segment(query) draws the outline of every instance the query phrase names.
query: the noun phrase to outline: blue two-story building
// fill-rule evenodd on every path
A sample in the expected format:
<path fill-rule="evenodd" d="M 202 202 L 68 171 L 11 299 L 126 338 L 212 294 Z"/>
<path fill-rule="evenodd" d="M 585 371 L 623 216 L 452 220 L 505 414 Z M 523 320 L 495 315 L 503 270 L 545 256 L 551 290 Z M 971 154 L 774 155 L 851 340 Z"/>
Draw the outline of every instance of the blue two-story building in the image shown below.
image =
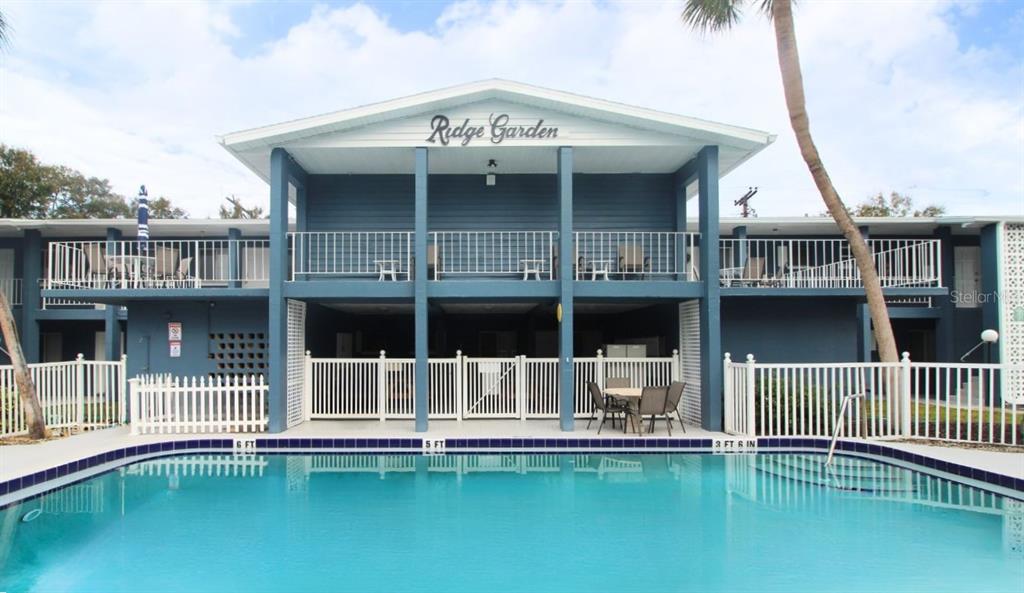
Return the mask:
<path fill-rule="evenodd" d="M 438 403 L 448 389 L 465 390 L 466 373 L 444 378 L 445 361 L 475 360 L 474 382 L 498 385 L 507 373 L 501 362 L 520 357 L 545 363 L 507 397 L 526 401 L 522 391 L 555 394 L 544 414 L 559 418 L 563 430 L 572 430 L 580 399 L 581 360 L 588 357 L 669 359 L 686 385 L 685 418 L 710 430 L 721 430 L 723 352 L 753 353 L 763 362 L 864 361 L 875 356 L 862 286 L 846 244 L 829 218 L 720 218 L 718 180 L 773 142 L 768 133 L 494 79 L 222 136 L 223 146 L 271 186 L 269 221 L 151 221 L 151 239 L 141 248 L 132 221 L 3 221 L 0 225 L 0 274 L 20 296 L 22 337 L 29 359 L 67 359 L 75 353 L 112 358 L 126 352 L 129 376 L 147 373 L 212 376 L 264 375 L 268 379 L 270 431 L 279 431 L 311 417 L 373 417 L 383 410 L 359 414 L 363 387 L 376 379 L 407 401 L 393 417 L 414 419 L 417 430 L 427 430 L 430 417 L 488 417 L 487 410 L 460 404 L 442 414 Z M 975 344 L 982 328 L 998 329 L 1005 337 L 988 356 L 1018 362 L 1024 357 L 1023 219 L 949 217 L 859 220 L 875 255 L 901 349 L 920 361 L 955 361 Z M 349 362 L 310 381 L 310 358 Z M 374 379 L 361 376 L 382 353 L 395 362 Z M 311 408 L 310 398 L 345 400 L 338 408 Z M 492 415 L 519 414 L 497 406 Z"/>

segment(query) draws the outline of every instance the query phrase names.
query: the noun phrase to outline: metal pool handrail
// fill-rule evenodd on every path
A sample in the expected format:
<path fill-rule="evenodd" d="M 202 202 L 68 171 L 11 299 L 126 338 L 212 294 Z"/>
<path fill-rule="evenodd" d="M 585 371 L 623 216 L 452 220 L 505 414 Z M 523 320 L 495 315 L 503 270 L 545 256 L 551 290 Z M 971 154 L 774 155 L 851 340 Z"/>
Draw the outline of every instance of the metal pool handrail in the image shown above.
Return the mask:
<path fill-rule="evenodd" d="M 851 399 L 862 398 L 866 397 L 864 393 L 858 393 L 854 394 L 846 394 L 843 398 L 830 444 L 827 458 L 825 463 L 825 467 L 829 467 L 832 463 L 837 440 L 842 429 L 844 415 Z"/>

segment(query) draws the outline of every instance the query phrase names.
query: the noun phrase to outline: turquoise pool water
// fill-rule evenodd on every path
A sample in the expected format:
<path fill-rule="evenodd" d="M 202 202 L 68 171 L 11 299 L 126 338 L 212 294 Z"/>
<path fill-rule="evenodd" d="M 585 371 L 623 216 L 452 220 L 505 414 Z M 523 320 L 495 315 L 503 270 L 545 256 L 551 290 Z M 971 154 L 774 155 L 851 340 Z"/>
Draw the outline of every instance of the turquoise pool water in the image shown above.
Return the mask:
<path fill-rule="evenodd" d="M 0 591 L 526 591 L 1024 591 L 1024 503 L 914 472 L 858 459 L 842 458 L 834 475 L 822 473 L 820 455 L 458 455 L 434 456 L 320 455 L 197 455 L 163 458 L 131 465 L 0 512 Z M 34 508 L 35 520 L 21 521 Z"/>

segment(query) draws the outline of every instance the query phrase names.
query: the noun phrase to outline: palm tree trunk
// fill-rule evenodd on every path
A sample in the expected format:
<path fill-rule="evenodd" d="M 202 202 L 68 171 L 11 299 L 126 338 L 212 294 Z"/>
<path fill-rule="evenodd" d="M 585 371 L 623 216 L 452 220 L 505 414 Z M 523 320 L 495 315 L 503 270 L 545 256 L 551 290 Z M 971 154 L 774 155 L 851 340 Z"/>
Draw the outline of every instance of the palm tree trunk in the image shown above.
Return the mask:
<path fill-rule="evenodd" d="M 29 437 L 33 439 L 41 439 L 48 436 L 40 403 L 24 357 L 9 301 L 5 292 L 0 289 L 0 329 L 14 368 L 15 380 L 29 432 Z"/>
<path fill-rule="evenodd" d="M 790 120 L 802 155 L 826 206 L 849 244 L 863 283 L 881 362 L 899 362 L 897 347 L 872 253 L 834 187 L 821 159 L 810 132 L 792 12 L 791 0 L 773 0 L 772 5 L 772 19 L 776 35 L 778 58 Z"/>

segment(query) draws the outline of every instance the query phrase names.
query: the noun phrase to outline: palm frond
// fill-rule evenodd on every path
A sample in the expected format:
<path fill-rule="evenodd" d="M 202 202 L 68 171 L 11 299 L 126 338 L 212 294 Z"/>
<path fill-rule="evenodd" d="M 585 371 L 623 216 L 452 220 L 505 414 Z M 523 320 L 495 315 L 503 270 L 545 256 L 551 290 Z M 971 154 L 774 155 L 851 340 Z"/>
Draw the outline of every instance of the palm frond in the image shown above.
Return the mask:
<path fill-rule="evenodd" d="M 742 18 L 742 6 L 749 0 L 687 0 L 686 4 L 681 15 L 682 20 L 693 29 L 708 33 L 713 33 L 732 28 Z M 760 0 L 757 10 L 771 21 L 773 0 Z"/>
<path fill-rule="evenodd" d="M 740 19 L 742 13 L 741 6 L 747 0 L 687 0 L 681 15 L 682 20 L 693 29 L 700 31 L 713 33 L 732 28 Z"/>
<path fill-rule="evenodd" d="M 0 47 L 5 46 L 8 40 L 8 25 L 4 16 L 2 12 L 0 12 Z"/>

